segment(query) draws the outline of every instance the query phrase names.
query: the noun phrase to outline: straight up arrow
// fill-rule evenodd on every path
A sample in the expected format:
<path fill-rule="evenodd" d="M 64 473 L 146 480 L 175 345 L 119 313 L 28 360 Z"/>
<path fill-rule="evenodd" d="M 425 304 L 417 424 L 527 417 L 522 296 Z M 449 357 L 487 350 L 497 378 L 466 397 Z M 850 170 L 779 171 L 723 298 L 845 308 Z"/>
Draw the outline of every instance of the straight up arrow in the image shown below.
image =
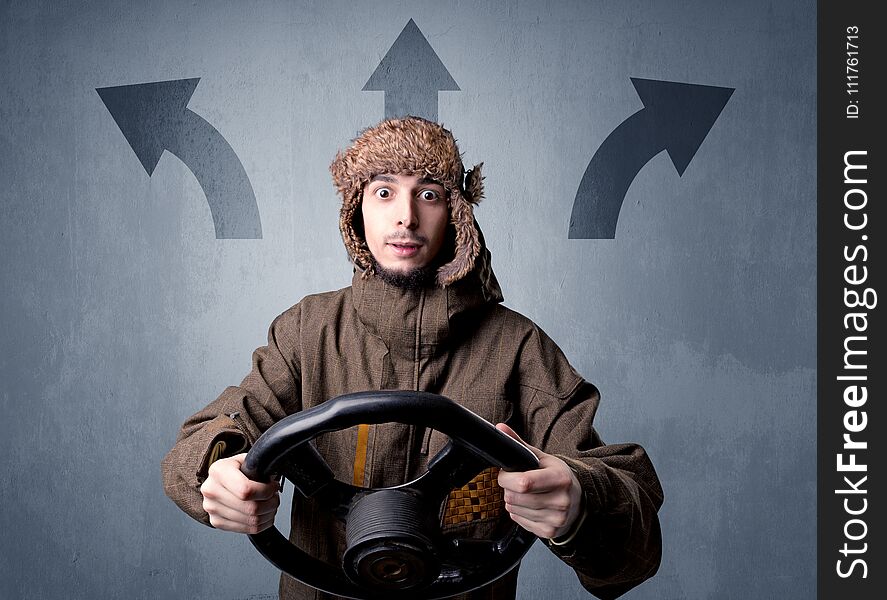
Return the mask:
<path fill-rule="evenodd" d="M 362 89 L 365 91 L 385 91 L 385 118 L 400 117 L 408 115 L 420 116 L 432 121 L 438 121 L 438 90 L 459 91 L 460 89 L 440 59 L 411 18 Z"/>

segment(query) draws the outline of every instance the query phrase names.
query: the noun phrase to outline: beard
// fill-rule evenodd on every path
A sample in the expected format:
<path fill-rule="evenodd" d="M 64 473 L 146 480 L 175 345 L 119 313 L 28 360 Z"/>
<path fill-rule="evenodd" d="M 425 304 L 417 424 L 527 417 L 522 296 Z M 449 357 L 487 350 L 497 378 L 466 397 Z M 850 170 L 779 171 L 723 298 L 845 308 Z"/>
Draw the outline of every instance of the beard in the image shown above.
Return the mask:
<path fill-rule="evenodd" d="M 435 262 L 425 266 L 419 267 L 404 271 L 388 269 L 379 264 L 373 256 L 372 259 L 372 266 L 375 276 L 388 284 L 401 289 L 410 290 L 419 290 L 433 286 L 436 282 L 436 266 Z"/>

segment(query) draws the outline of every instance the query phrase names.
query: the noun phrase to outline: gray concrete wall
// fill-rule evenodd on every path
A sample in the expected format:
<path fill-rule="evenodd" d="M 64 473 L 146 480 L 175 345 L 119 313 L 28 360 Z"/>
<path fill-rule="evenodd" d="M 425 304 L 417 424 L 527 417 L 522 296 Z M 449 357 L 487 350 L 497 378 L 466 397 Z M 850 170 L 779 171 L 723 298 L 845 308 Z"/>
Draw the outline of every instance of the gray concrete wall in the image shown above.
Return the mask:
<path fill-rule="evenodd" d="M 681 2 L 336 2 L 220 3 L 2 2 L 0 11 L 0 432 L 5 455 L 0 464 L 0 598 L 262 598 L 276 593 L 276 573 L 241 536 L 223 534 L 190 521 L 162 494 L 158 465 L 183 419 L 242 377 L 272 318 L 306 294 L 348 285 L 350 273 L 337 232 L 337 204 L 326 166 L 357 130 L 385 116 L 383 92 L 360 91 L 411 17 L 461 89 L 439 92 L 439 119 L 458 136 L 467 163 L 486 161 L 487 198 L 477 211 L 509 306 L 535 319 L 604 395 L 597 425 L 607 441 L 639 441 L 649 450 L 665 487 L 663 564 L 658 575 L 629 594 L 628 598 L 810 598 L 815 593 L 815 2 Z M 681 177 L 664 151 L 640 168 L 625 196 L 615 239 L 567 239 L 569 217 L 581 178 L 594 154 L 621 123 L 643 108 L 630 77 L 736 88 Z M 262 223 L 262 239 L 217 239 L 204 188 L 186 163 L 166 151 L 150 178 L 95 88 L 197 77 L 201 79 L 187 107 L 214 127 L 237 156 L 253 190 Z M 522 568 L 520 598 L 585 598 L 571 571 L 537 544 Z"/>

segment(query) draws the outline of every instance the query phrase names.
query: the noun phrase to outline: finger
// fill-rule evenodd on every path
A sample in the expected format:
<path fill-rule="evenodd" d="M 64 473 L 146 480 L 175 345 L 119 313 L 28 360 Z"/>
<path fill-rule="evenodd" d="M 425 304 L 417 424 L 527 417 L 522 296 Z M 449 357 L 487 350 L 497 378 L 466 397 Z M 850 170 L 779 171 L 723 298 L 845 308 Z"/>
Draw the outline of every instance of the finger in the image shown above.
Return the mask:
<path fill-rule="evenodd" d="M 234 484 L 234 489 L 228 488 L 235 496 L 242 500 L 259 502 L 273 497 L 280 492 L 280 485 L 277 481 L 273 481 L 266 483 L 255 482 L 247 479 L 247 483 L 242 482 Z"/>
<path fill-rule="evenodd" d="M 537 523 L 519 515 L 509 513 L 510 518 L 519 525 L 528 531 L 542 538 L 551 538 L 556 536 L 557 528 L 550 525 Z"/>
<path fill-rule="evenodd" d="M 275 490 L 269 497 L 256 500 L 247 500 L 243 498 L 240 491 L 233 492 L 214 479 L 207 479 L 201 486 L 200 490 L 205 500 L 211 501 L 213 506 L 225 506 L 239 513 L 250 515 L 267 512 L 269 510 L 275 510 L 279 504 L 279 493 Z"/>
<path fill-rule="evenodd" d="M 571 469 L 561 460 L 556 457 L 542 453 L 539 462 L 541 468 L 528 471 L 518 472 L 512 472 L 500 471 L 498 481 L 500 486 L 508 490 L 519 493 L 548 493 L 554 491 L 565 491 L 572 486 L 574 476 Z"/>
<path fill-rule="evenodd" d="M 560 492 L 568 490 L 572 482 L 570 472 L 555 468 L 547 468 L 521 472 L 512 472 L 500 471 L 498 478 L 499 485 L 505 490 L 521 494 L 546 494 L 554 492 Z"/>
<path fill-rule="evenodd" d="M 242 458 L 245 454 L 219 460 L 211 464 L 209 468 L 207 481 L 222 488 L 240 500 L 254 500 L 259 501 L 269 499 L 279 491 L 279 484 L 275 481 L 265 483 L 251 480 L 240 471 L 240 466 L 243 462 Z"/>
<path fill-rule="evenodd" d="M 247 453 L 239 453 L 241 454 L 234 455 L 228 458 L 231 462 L 229 466 L 235 466 L 240 473 L 243 474 L 242 469 Z M 253 481 L 262 485 L 265 485 L 271 488 L 275 487 L 280 490 L 282 486 L 282 477 L 271 477 L 275 481 L 263 482 L 247 478 L 249 481 Z"/>
<path fill-rule="evenodd" d="M 200 490 L 203 495 L 233 507 L 246 502 L 264 502 L 275 498 L 279 492 L 278 483 L 268 484 L 260 484 L 264 487 L 258 488 L 247 485 L 226 483 L 211 479 L 207 479 L 201 487 Z"/>
<path fill-rule="evenodd" d="M 218 514 L 230 520 L 257 518 L 275 514 L 280 504 L 279 495 L 263 501 L 241 501 L 231 496 L 224 496 L 220 498 L 206 497 L 205 495 L 203 505 L 205 512 Z"/>
<path fill-rule="evenodd" d="M 209 516 L 210 522 L 214 527 L 234 531 L 249 533 L 256 533 L 268 527 L 273 523 L 279 503 L 279 496 L 259 502 L 247 501 L 241 501 L 229 495 L 223 495 L 221 500 L 205 495 L 202 506 Z"/>
<path fill-rule="evenodd" d="M 504 498 L 505 503 L 510 505 L 539 510 L 544 509 L 559 511 L 566 511 L 570 509 L 571 503 L 571 497 L 567 490 L 540 494 L 535 493 L 521 494 L 505 489 Z"/>
<path fill-rule="evenodd" d="M 255 525 L 246 524 L 238 521 L 232 521 L 219 516 L 210 515 L 210 523 L 214 528 L 232 532 L 248 534 L 255 534 L 271 527 L 274 523 L 273 519 L 267 520 Z"/>
<path fill-rule="evenodd" d="M 506 503 L 506 509 L 509 514 L 519 516 L 527 520 L 540 525 L 549 525 L 557 528 L 561 528 L 567 523 L 568 515 L 566 511 L 550 509 L 531 509 Z"/>
<path fill-rule="evenodd" d="M 279 499 L 273 499 L 257 503 L 250 502 L 231 507 L 214 500 L 205 498 L 203 502 L 203 509 L 212 517 L 216 517 L 227 521 L 240 523 L 250 527 L 260 526 L 274 520 L 279 503 Z"/>

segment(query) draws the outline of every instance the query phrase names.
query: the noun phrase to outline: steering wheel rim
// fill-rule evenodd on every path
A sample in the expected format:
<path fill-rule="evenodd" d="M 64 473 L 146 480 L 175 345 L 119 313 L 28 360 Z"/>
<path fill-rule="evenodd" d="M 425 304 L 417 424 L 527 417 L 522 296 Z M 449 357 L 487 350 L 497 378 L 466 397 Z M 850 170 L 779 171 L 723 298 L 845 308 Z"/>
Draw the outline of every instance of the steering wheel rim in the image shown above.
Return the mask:
<path fill-rule="evenodd" d="M 345 564 L 341 569 L 312 556 L 291 542 L 274 527 L 248 537 L 260 553 L 280 570 L 311 587 L 340 596 L 362 600 L 413 598 L 438 599 L 461 594 L 491 583 L 515 568 L 537 537 L 516 524 L 498 540 L 444 537 L 432 506 L 440 507 L 451 490 L 460 487 L 488 466 L 520 471 L 538 468 L 538 460 L 528 448 L 496 429 L 492 424 L 448 398 L 425 392 L 397 391 L 369 391 L 342 395 L 310 409 L 288 416 L 269 428 L 250 449 L 240 470 L 252 480 L 267 481 L 276 475 L 286 476 L 303 496 L 320 498 L 347 527 L 359 520 L 361 533 L 348 535 L 348 541 L 363 534 L 370 503 L 379 504 L 381 496 L 367 498 L 384 492 L 407 513 L 435 515 L 433 521 L 391 525 L 398 531 L 393 542 L 380 534 L 366 534 L 359 543 L 365 546 L 346 549 Z M 428 463 L 428 470 L 413 481 L 390 488 L 361 488 L 336 480 L 329 466 L 310 442 L 318 435 L 362 424 L 376 424 L 395 422 L 432 428 L 448 436 L 451 442 Z M 432 570 L 424 575 L 425 579 L 404 589 L 377 586 L 395 585 L 386 574 L 371 579 L 355 565 L 382 564 L 375 556 L 391 556 L 377 549 L 372 557 L 363 558 L 364 548 L 395 543 L 394 555 L 399 557 L 417 552 Z M 412 548 L 417 542 L 422 552 Z"/>

